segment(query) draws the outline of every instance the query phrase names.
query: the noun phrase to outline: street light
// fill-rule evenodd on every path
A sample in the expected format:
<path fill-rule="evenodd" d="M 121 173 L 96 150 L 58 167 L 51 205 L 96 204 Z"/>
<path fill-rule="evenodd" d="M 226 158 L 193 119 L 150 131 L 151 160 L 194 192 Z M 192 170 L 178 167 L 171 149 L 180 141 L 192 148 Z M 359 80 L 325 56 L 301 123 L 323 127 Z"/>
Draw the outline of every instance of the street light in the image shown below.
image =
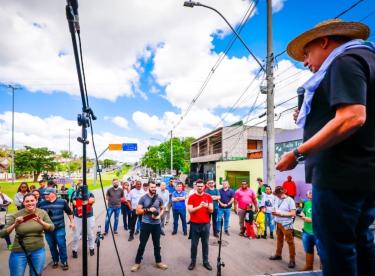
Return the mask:
<path fill-rule="evenodd" d="M 183 6 L 192 8 L 195 6 L 199 6 L 207 8 L 217 13 L 227 24 L 236 36 L 254 59 L 258 64 L 263 71 L 266 72 L 267 86 L 267 145 L 267 179 L 268 183 L 271 187 L 275 187 L 275 143 L 274 120 L 274 103 L 273 64 L 273 56 L 272 33 L 272 0 L 267 0 L 267 66 L 266 70 L 252 52 L 237 32 L 231 25 L 228 21 L 219 11 L 212 7 L 202 4 L 198 2 L 190 1 L 185 1 Z"/>
<path fill-rule="evenodd" d="M 263 71 L 266 72 L 265 68 L 263 66 L 250 49 L 239 34 L 231 25 L 225 17 L 216 9 L 212 7 L 202 4 L 198 2 L 190 1 L 185 1 L 184 4 L 185 7 L 189 7 L 192 8 L 195 6 L 199 6 L 207 8 L 214 11 L 215 12 L 225 21 L 230 28 L 235 34 L 238 39 L 240 40 L 243 45 L 258 64 Z"/>

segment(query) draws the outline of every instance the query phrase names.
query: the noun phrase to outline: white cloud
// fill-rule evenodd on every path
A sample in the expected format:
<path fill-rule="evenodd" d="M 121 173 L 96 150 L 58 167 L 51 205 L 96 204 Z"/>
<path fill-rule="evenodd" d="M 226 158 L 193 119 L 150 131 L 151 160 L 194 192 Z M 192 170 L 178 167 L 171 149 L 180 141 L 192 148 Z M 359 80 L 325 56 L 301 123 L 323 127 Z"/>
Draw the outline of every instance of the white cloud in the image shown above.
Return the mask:
<path fill-rule="evenodd" d="M 119 127 L 123 128 L 124 129 L 129 129 L 128 122 L 126 118 L 120 116 L 116 116 L 111 119 L 112 123 L 113 123 Z"/>
<path fill-rule="evenodd" d="M 81 128 L 77 125 L 76 121 L 66 119 L 59 116 L 52 116 L 43 118 L 26 113 L 21 113 L 15 112 L 15 148 L 21 148 L 25 146 L 40 147 L 46 147 L 56 152 L 63 150 L 68 150 L 69 138 L 68 128 L 71 128 L 71 151 L 78 156 L 82 156 L 82 144 L 75 139 L 81 135 Z M 115 159 L 121 161 L 126 161 L 133 162 L 138 160 L 144 154 L 151 142 L 147 139 L 141 139 L 123 136 L 114 135 L 108 132 L 103 133 L 98 132 L 94 134 L 95 144 L 99 155 L 110 143 L 138 143 L 138 152 L 106 152 L 105 157 Z M 0 115 L 0 145 L 4 145 L 11 146 L 11 112 L 5 112 Z M 91 136 L 89 135 L 90 144 L 88 146 L 88 157 L 93 158 L 94 156 L 91 140 Z M 60 127 L 56 128 L 57 124 Z"/>
<path fill-rule="evenodd" d="M 284 6 L 284 3 L 288 0 L 272 0 L 272 4 L 273 12 L 276 13 L 282 10 Z"/>
<path fill-rule="evenodd" d="M 183 71 L 188 72 L 197 65 L 206 65 L 206 61 L 213 61 L 213 55 L 209 51 L 212 47 L 212 34 L 220 30 L 225 34 L 230 30 L 219 16 L 204 9 L 190 9 L 183 7 L 183 1 L 169 0 L 159 1 L 156 5 L 154 1 L 144 0 L 131 1 L 113 0 L 104 5 L 102 0 L 81 0 L 79 8 L 81 29 L 88 90 L 90 96 L 107 99 L 114 101 L 121 96 L 134 96 L 134 92 L 146 97 L 142 91 L 132 91 L 140 81 L 137 66 L 138 59 L 148 59 L 151 55 L 150 49 L 154 49 L 161 45 L 165 56 L 159 57 L 157 62 L 163 62 L 162 58 L 167 58 L 168 69 L 173 69 L 172 62 L 177 68 L 176 77 Z M 0 27 L 3 35 L 0 44 L 0 81 L 20 83 L 33 91 L 51 92 L 58 90 L 74 95 L 79 95 L 78 85 L 71 42 L 65 15 L 65 3 L 53 1 L 36 0 L 30 1 L 14 1 L 0 0 L 1 5 L 0 16 Z M 249 1 L 235 0 L 231 1 L 221 0 L 206 0 L 207 4 L 213 5 L 220 10 L 225 10 L 225 15 L 232 24 L 238 23 L 249 5 Z M 178 49 L 178 58 L 174 55 L 168 56 L 168 51 L 175 54 Z M 161 81 L 170 79 L 161 77 Z M 179 82 L 178 78 L 171 80 Z M 192 90 L 187 93 L 191 96 Z"/>

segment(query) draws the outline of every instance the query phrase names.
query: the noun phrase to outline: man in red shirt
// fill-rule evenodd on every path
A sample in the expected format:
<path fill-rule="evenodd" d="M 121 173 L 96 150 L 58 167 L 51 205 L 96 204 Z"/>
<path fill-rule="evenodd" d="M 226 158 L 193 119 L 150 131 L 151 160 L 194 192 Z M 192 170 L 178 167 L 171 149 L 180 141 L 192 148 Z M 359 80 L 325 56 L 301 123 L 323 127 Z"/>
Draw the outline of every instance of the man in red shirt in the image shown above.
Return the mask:
<path fill-rule="evenodd" d="M 286 195 L 294 199 L 297 193 L 296 190 L 296 184 L 293 180 L 292 182 L 292 176 L 288 176 L 287 179 L 288 180 L 284 182 L 282 186 L 286 191 Z"/>
<path fill-rule="evenodd" d="M 188 268 L 190 270 L 194 270 L 196 263 L 197 249 L 200 238 L 202 243 L 203 259 L 203 265 L 206 269 L 211 271 L 212 267 L 208 260 L 208 245 L 210 226 L 210 214 L 214 211 L 212 197 L 208 194 L 204 193 L 204 186 L 203 180 L 199 179 L 196 182 L 197 189 L 195 193 L 189 197 L 188 202 L 188 210 L 190 214 L 191 247 L 191 263 Z"/>

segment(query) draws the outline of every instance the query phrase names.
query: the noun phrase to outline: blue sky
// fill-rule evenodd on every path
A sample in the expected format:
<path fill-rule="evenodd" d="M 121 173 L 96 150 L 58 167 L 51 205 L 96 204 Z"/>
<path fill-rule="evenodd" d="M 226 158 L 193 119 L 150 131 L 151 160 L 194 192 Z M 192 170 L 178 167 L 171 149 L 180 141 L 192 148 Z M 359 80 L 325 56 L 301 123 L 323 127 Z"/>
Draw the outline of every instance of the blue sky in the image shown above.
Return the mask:
<path fill-rule="evenodd" d="M 183 1 L 166 1 L 158 12 L 148 1 L 131 1 L 126 10 L 123 1 L 114 1 L 114 7 L 108 6 L 98 16 L 96 9 L 100 1 L 81 0 L 80 5 L 80 16 L 83 43 L 90 99 L 90 105 L 99 119 L 95 123 L 95 129 L 102 147 L 108 142 L 124 142 L 133 141 L 144 144 L 143 150 L 151 143 L 156 143 L 151 138 L 164 139 L 168 131 L 177 121 L 197 92 L 217 58 L 228 44 L 231 34 L 220 18 L 211 11 L 197 7 L 193 9 L 181 8 Z M 18 15 L 1 24 L 5 30 L 10 23 L 15 35 L 8 34 L 0 44 L 1 75 L 0 80 L 2 84 L 15 83 L 21 88 L 16 91 L 15 111 L 45 120 L 49 117 L 61 117 L 68 125 L 72 124 L 81 108 L 69 35 L 63 13 L 64 7 L 56 7 L 56 2 L 43 5 L 43 1 L 33 1 L 35 8 L 22 1 L 1 1 L 0 13 L 5 21 L 11 11 Z M 204 92 L 186 121 L 175 129 L 178 136 L 198 136 L 216 126 L 223 114 L 228 111 L 242 90 L 253 78 L 256 66 L 242 45 L 237 40 L 220 67 L 219 77 L 213 77 L 207 89 L 214 91 L 224 87 L 228 92 L 222 91 L 216 99 L 214 92 Z M 354 0 L 313 1 L 279 0 L 274 2 L 280 10 L 273 14 L 274 53 L 279 53 L 285 50 L 287 44 L 292 38 L 323 20 L 332 18 L 353 4 Z M 265 58 L 266 49 L 266 1 L 259 0 L 255 13 L 243 28 L 241 35 L 259 59 Z M 9 119 L 5 114 L 11 110 L 11 96 L 8 88 L 0 85 L 0 144 L 10 145 Z M 249 5 L 249 1 L 223 1 L 201 1 L 216 7 L 231 21 L 238 24 Z M 27 120 L 17 125 L 16 143 L 19 148 L 29 142 L 35 146 L 42 144 L 49 136 L 44 134 L 39 139 L 37 133 L 30 133 L 22 125 L 31 124 Z M 349 21 L 357 21 L 375 11 L 375 1 L 366 0 L 340 18 Z M 59 125 L 47 123 L 46 132 L 61 133 L 55 137 L 51 133 L 51 145 L 57 150 L 64 148 L 61 144 L 63 134 L 58 131 Z M 254 92 L 249 92 L 249 99 L 233 112 L 232 122 L 247 113 L 258 88 L 253 88 Z M 290 74 L 301 71 L 301 64 L 291 61 L 285 53 L 277 61 L 283 61 L 275 73 L 291 66 Z M 301 72 L 305 78 L 296 79 L 288 93 L 276 93 L 275 103 L 294 95 L 295 87 L 309 75 L 305 72 Z M 375 13 L 363 21 L 375 31 Z M 112 122 L 116 116 L 126 120 L 127 126 L 120 127 Z M 288 77 L 289 72 L 276 80 L 281 82 Z M 129 157 L 134 160 L 141 155 L 142 151 Z M 133 17 L 122 14 L 121 7 Z M 218 29 L 226 32 L 224 36 L 217 33 Z M 170 15 L 160 12 L 170 9 Z M 74 150 L 80 150 L 77 145 Z"/>

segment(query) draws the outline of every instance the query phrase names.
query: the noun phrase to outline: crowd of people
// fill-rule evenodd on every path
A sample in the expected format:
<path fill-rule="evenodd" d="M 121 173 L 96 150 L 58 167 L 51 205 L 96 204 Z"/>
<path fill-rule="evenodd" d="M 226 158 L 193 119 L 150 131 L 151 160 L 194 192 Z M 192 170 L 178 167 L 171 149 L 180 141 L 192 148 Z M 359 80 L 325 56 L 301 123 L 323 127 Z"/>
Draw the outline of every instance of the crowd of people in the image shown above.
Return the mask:
<path fill-rule="evenodd" d="M 38 189 L 33 185 L 29 187 L 26 182 L 21 182 L 14 197 L 14 201 L 18 211 L 12 214 L 6 215 L 8 206 L 13 202 L 13 200 L 0 191 L 0 215 L 0 232 L 0 236 L 6 240 L 8 248 L 11 252 L 9 258 L 9 270 L 11 276 L 24 275 L 27 265 L 29 266 L 30 275 L 41 275 L 44 268 L 46 259 L 44 239 L 46 240 L 52 257 L 52 268 L 58 268 L 60 263 L 63 270 L 69 270 L 66 239 L 65 214 L 67 215 L 69 222 L 69 227 L 73 231 L 72 254 L 72 258 L 78 258 L 77 251 L 82 229 L 82 193 L 80 188 L 82 185 L 82 181 L 78 181 L 75 186 L 68 189 L 63 184 L 60 190 L 57 189 L 57 184 L 52 180 L 48 181 L 40 180 Z M 95 202 L 94 195 L 90 192 L 87 206 L 88 226 L 88 242 L 91 256 L 95 255 L 94 246 L 95 239 L 93 232 L 95 224 L 95 219 L 92 206 Z M 13 243 L 11 243 L 10 234 L 15 230 L 15 235 Z M 30 257 L 29 261 L 26 257 L 27 253 Z"/>
<path fill-rule="evenodd" d="M 156 267 L 167 270 L 167 265 L 162 262 L 160 248 L 160 236 L 166 235 L 165 225 L 172 221 L 172 227 L 171 235 L 177 235 L 180 227 L 182 234 L 191 240 L 191 262 L 187 269 L 192 270 L 196 267 L 197 246 L 201 239 L 203 257 L 203 266 L 209 270 L 213 270 L 208 260 L 208 242 L 210 233 L 218 239 L 221 230 L 226 235 L 230 235 L 229 228 L 232 211 L 237 215 L 240 227 L 239 236 L 251 239 L 274 239 L 275 235 L 277 240 L 275 254 L 271 256 L 269 260 L 281 260 L 284 238 L 289 248 L 289 268 L 295 268 L 294 220 L 297 215 L 297 208 L 293 197 L 296 193 L 295 184 L 289 176 L 283 186 L 277 186 L 273 192 L 269 185 L 263 183 L 262 179 L 258 177 L 259 188 L 256 192 L 251 189 L 247 181 L 242 181 L 240 187 L 235 192 L 226 180 L 222 181 L 222 187 L 218 190 L 214 181 L 209 179 L 205 184 L 202 179 L 194 182 L 193 187 L 188 193 L 185 189 L 185 185 L 177 180 L 171 179 L 168 184 L 162 182 L 158 188 L 154 182 L 144 183 L 140 181 L 121 181 L 114 179 L 112 187 L 107 190 L 106 198 L 108 207 L 105 223 L 105 230 L 104 235 L 108 235 L 111 219 L 114 213 L 113 233 L 118 235 L 118 224 L 120 213 L 122 213 L 124 229 L 129 231 L 128 241 L 134 241 L 134 236 L 138 234 L 137 226 L 140 222 L 140 242 L 134 265 L 131 270 L 135 272 L 140 269 L 144 250 L 150 235 L 153 243 Z M 312 221 L 311 202 L 312 194 L 310 190 L 307 194 L 307 200 L 300 215 L 304 222 L 303 233 L 303 243 L 306 253 L 306 263 L 303 269 L 305 271 L 313 269 L 315 239 L 312 228 Z"/>

